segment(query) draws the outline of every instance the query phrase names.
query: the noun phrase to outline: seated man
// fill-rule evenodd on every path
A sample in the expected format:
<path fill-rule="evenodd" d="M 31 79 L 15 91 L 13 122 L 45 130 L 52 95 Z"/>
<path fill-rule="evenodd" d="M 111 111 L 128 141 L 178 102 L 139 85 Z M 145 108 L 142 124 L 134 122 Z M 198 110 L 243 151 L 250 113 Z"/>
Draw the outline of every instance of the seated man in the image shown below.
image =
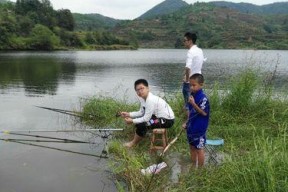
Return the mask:
<path fill-rule="evenodd" d="M 169 105 L 161 98 L 150 93 L 148 83 L 145 79 L 139 79 L 134 83 L 134 87 L 137 94 L 140 98 L 140 104 L 141 102 L 140 110 L 136 112 L 119 112 L 124 119 L 127 124 L 135 124 L 136 128 L 136 132 L 132 141 L 131 141 L 123 145 L 129 148 L 137 144 L 142 140 L 146 133 L 147 129 L 162 128 L 171 128 L 174 123 L 174 113 Z"/>

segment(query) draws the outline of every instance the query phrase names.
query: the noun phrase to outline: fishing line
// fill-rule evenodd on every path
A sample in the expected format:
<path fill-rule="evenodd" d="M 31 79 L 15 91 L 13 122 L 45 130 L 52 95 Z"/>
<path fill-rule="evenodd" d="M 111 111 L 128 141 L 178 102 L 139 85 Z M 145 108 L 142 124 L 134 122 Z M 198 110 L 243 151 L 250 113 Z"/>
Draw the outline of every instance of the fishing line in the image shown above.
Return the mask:
<path fill-rule="evenodd" d="M 76 140 L 61 138 L 56 137 L 52 137 L 37 135 L 26 134 L 20 133 L 10 132 L 6 132 L 6 134 L 15 135 L 17 135 L 29 137 L 44 138 L 49 139 L 58 140 L 69 143 L 91 143 L 89 142 Z"/>
<path fill-rule="evenodd" d="M 68 141 L 64 140 L 66 141 L 58 140 L 41 140 L 33 139 L 35 140 L 31 139 L 23 139 L 7 138 L 0 138 L 0 140 L 5 141 L 20 141 L 35 142 L 45 142 L 50 143 L 48 142 L 55 143 L 77 143 L 90 144 L 89 142 L 75 141 L 77 142 L 72 141 Z"/>
<path fill-rule="evenodd" d="M 29 145 L 39 147 L 50 149 L 61 151 L 66 152 L 77 154 L 86 156 L 90 156 L 102 158 L 108 158 L 108 156 L 106 155 L 103 156 L 101 153 L 101 155 L 97 155 L 86 153 L 79 152 L 70 150 L 63 149 L 54 147 L 45 146 L 31 143 L 29 143 L 18 141 L 14 140 L 16 141 L 7 141 L 9 142 L 20 143 L 18 144 Z"/>
<path fill-rule="evenodd" d="M 35 106 L 35 107 L 48 110 L 64 114 L 73 116 L 81 118 L 82 118 L 86 117 L 84 115 L 89 115 L 87 116 L 91 119 L 95 119 L 98 117 L 93 114 L 89 113 L 87 113 L 83 114 L 82 112 L 77 111 L 73 111 L 60 109 L 47 107 L 41 106 Z M 83 115 L 81 115 L 82 113 Z"/>

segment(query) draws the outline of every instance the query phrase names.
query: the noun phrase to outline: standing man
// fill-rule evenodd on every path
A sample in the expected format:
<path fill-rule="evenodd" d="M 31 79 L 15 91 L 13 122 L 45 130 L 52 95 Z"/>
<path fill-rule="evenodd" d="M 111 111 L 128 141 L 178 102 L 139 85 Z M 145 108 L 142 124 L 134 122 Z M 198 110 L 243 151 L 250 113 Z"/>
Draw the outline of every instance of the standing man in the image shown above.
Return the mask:
<path fill-rule="evenodd" d="M 149 90 L 148 82 L 144 79 L 138 79 L 134 84 L 134 88 L 137 94 L 140 99 L 140 107 L 139 111 L 131 112 L 120 112 L 120 114 L 124 119 L 127 124 L 135 124 L 136 128 L 136 132 L 135 132 L 133 140 L 129 142 L 124 144 L 124 146 L 129 148 L 139 143 L 144 137 L 148 129 L 161 128 L 171 128 L 174 123 L 174 113 L 168 103 L 161 98 L 157 96 L 152 94 Z"/>
<path fill-rule="evenodd" d="M 183 87 L 182 91 L 183 93 L 185 105 L 185 109 L 189 110 L 187 105 L 191 91 L 190 90 L 189 78 L 194 74 L 199 73 L 197 74 L 201 74 L 202 65 L 205 60 L 204 58 L 202 49 L 198 48 L 196 44 L 197 36 L 195 33 L 194 33 L 189 32 L 185 33 L 183 42 L 185 47 L 188 49 L 185 70 L 184 72 Z"/>

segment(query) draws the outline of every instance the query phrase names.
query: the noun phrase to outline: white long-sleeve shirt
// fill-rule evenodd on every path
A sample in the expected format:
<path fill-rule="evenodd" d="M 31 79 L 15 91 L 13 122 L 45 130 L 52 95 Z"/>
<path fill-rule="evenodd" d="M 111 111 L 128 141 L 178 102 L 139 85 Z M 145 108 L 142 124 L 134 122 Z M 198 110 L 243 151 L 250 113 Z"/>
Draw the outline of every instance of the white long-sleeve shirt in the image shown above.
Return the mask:
<path fill-rule="evenodd" d="M 140 98 L 140 104 L 141 102 L 140 110 L 136 112 L 130 112 L 129 114 L 132 119 L 133 119 L 133 123 L 136 124 L 144 122 L 148 122 L 151 118 L 152 115 L 154 115 L 158 118 L 173 119 L 175 118 L 173 110 L 171 108 L 168 103 L 161 98 L 157 96 L 156 96 L 149 92 L 148 97 L 147 95 L 146 101 L 142 98 Z"/>
<path fill-rule="evenodd" d="M 201 73 L 202 66 L 204 61 L 206 61 L 206 57 L 205 59 L 203 53 L 202 49 L 198 48 L 197 45 L 194 45 L 188 50 L 187 55 L 186 64 L 186 68 L 189 68 L 190 70 L 190 72 L 189 77 L 196 73 L 202 74 Z"/>

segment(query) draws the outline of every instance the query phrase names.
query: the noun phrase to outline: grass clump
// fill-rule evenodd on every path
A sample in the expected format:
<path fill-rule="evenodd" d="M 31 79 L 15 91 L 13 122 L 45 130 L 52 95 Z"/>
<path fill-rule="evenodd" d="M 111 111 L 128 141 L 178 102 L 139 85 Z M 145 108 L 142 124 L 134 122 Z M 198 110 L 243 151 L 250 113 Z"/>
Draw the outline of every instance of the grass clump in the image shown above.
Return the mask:
<path fill-rule="evenodd" d="M 126 184 L 126 188 L 130 191 L 163 191 L 166 186 L 161 184 L 168 182 L 168 176 L 158 175 L 150 176 L 152 175 L 143 176 L 140 171 L 144 166 L 145 168 L 149 166 L 151 162 L 151 158 L 147 151 L 142 149 L 140 150 L 132 151 L 122 147 L 122 143 L 119 143 L 119 141 L 114 141 L 110 143 L 109 152 L 113 154 L 113 159 L 110 163 L 114 173 L 118 179 L 118 183 L 123 180 Z M 118 187 L 119 191 L 124 191 L 125 186 L 118 184 Z"/>
<path fill-rule="evenodd" d="M 112 127 L 115 126 L 115 123 L 117 119 L 116 114 L 120 111 L 126 111 L 135 110 L 136 105 L 134 104 L 128 104 L 124 102 L 118 101 L 112 98 L 99 96 L 101 97 L 94 97 L 87 100 L 81 105 L 83 105 L 82 116 L 84 117 L 85 123 L 94 127 L 106 127 L 107 125 Z"/>

